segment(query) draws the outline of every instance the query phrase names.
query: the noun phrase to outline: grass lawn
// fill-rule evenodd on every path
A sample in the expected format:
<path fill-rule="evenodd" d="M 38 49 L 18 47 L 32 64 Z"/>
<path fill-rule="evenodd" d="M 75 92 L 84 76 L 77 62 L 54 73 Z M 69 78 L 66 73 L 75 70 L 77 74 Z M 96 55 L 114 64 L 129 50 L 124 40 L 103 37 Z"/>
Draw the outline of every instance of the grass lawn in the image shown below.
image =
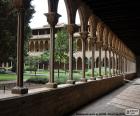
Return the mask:
<path fill-rule="evenodd" d="M 34 76 L 35 74 L 35 72 L 26 71 L 24 74 L 24 80 L 26 80 L 30 78 L 48 78 L 49 76 L 49 71 L 37 71 L 36 74 L 38 75 Z M 58 73 L 56 69 L 55 71 L 55 80 L 54 78 L 55 82 L 57 82 L 59 84 L 65 83 L 67 80 L 69 76 L 69 74 L 67 70 L 66 74 L 64 70 L 60 70 L 59 77 L 58 79 Z M 16 74 L 0 74 L 0 81 L 7 81 L 16 80 Z M 79 81 L 80 79 L 81 77 L 82 79 L 82 71 L 80 70 L 76 71 L 72 71 L 75 73 L 73 73 L 73 77 L 75 81 Z M 88 80 L 91 76 L 91 70 L 87 70 L 86 73 L 86 77 Z M 96 76 L 98 75 L 97 70 L 96 68 L 95 75 Z M 104 73 L 103 71 L 102 69 L 102 73 Z"/>
<path fill-rule="evenodd" d="M 16 74 L 0 74 L 0 81 L 9 81 L 16 80 L 17 77 Z M 24 79 L 27 79 L 31 77 L 28 75 L 24 75 Z"/>

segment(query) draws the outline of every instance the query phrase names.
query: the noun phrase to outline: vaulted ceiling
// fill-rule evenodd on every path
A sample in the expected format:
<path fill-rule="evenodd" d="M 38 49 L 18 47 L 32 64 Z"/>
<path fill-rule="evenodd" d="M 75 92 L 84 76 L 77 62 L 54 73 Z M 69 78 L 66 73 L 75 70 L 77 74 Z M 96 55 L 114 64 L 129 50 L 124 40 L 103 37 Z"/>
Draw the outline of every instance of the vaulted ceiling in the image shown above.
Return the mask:
<path fill-rule="evenodd" d="M 116 33 L 119 38 L 137 55 L 140 55 L 140 1 L 138 0 L 83 0 L 92 10 L 97 16 L 101 18 L 101 20 L 107 24 L 111 29 L 114 33 Z"/>

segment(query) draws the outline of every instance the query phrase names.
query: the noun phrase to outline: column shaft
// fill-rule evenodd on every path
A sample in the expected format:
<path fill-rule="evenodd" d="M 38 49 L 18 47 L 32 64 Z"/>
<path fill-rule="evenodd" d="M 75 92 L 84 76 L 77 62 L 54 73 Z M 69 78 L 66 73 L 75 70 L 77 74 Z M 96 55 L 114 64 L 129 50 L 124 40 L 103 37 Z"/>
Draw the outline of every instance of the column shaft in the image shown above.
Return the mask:
<path fill-rule="evenodd" d="M 81 32 L 80 35 L 81 33 L 82 43 L 82 76 L 81 81 L 83 82 L 87 82 L 87 79 L 85 77 L 85 63 L 86 65 L 85 59 L 85 55 L 86 49 L 85 51 L 86 47 L 86 43 L 85 40 L 87 39 L 88 33 L 89 32 Z"/>
<path fill-rule="evenodd" d="M 18 12 L 18 17 L 17 32 L 17 87 L 16 87 L 12 89 L 12 93 L 17 94 L 23 94 L 28 93 L 28 89 L 23 87 L 23 79 L 24 63 L 24 13 L 25 13 L 23 9 L 20 9 Z"/>
<path fill-rule="evenodd" d="M 107 61 L 106 63 L 107 57 L 107 49 L 105 49 L 104 53 L 105 51 L 105 55 L 104 63 L 105 71 L 105 77 L 107 77 Z"/>
<path fill-rule="evenodd" d="M 101 54 L 102 48 L 100 44 L 99 47 L 99 77 L 102 77 L 101 70 L 102 66 L 101 59 Z"/>
<path fill-rule="evenodd" d="M 95 55 L 96 43 L 94 42 L 92 42 L 91 48 L 92 54 L 91 67 L 91 77 L 94 77 L 94 70 L 95 66 L 94 68 L 95 59 Z"/>
<path fill-rule="evenodd" d="M 109 48 L 109 76 L 111 77 L 112 76 L 111 71 L 111 50 Z"/>

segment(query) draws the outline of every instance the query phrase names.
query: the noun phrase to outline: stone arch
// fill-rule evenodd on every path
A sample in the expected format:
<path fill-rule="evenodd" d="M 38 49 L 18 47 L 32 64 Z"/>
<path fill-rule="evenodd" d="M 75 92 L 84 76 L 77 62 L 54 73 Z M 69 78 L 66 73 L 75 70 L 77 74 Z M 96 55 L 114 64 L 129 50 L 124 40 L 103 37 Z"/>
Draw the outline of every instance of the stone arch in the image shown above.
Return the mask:
<path fill-rule="evenodd" d="M 79 14 L 81 23 L 81 32 L 88 31 L 88 23 L 91 12 L 89 8 L 84 4 L 81 4 L 78 9 Z"/>
<path fill-rule="evenodd" d="M 48 50 L 49 48 L 48 40 L 46 40 L 45 43 L 45 50 Z"/>
<path fill-rule="evenodd" d="M 104 27 L 103 32 L 103 45 L 105 46 L 109 46 L 107 45 L 108 41 L 107 36 L 108 38 L 108 32 L 107 27 Z"/>
<path fill-rule="evenodd" d="M 96 34 L 98 43 L 99 41 L 103 41 L 103 34 L 104 26 L 103 22 L 102 22 L 99 20 L 98 19 L 97 28 Z"/>
<path fill-rule="evenodd" d="M 34 52 L 34 46 L 35 48 L 34 43 L 33 41 L 30 41 L 30 45 L 29 50 L 30 52 Z"/>
<path fill-rule="evenodd" d="M 40 52 L 43 52 L 43 41 L 40 41 Z"/>
<path fill-rule="evenodd" d="M 75 24 L 76 13 L 79 5 L 80 4 L 76 1 L 68 0 L 64 0 L 66 8 L 68 20 L 68 24 Z"/>
<path fill-rule="evenodd" d="M 35 42 L 35 51 L 38 52 L 39 52 L 39 43 L 37 39 Z"/>

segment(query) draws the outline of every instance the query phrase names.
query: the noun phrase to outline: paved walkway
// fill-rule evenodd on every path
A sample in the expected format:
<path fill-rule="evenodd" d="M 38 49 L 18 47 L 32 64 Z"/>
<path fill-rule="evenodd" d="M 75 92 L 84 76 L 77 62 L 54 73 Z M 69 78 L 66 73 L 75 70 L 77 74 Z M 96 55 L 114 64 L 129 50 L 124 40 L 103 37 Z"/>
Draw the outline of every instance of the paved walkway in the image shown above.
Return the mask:
<path fill-rule="evenodd" d="M 137 80 L 131 81 L 125 85 L 109 94 L 93 102 L 88 105 L 87 105 L 76 111 L 72 114 L 70 115 L 73 116 L 79 116 L 77 115 L 84 116 L 125 116 L 128 112 L 129 116 L 133 116 L 133 113 L 138 114 L 139 114 L 135 116 L 140 116 L 140 86 L 140 79 L 138 78 Z M 132 108 L 133 110 L 133 111 L 131 110 Z"/>

